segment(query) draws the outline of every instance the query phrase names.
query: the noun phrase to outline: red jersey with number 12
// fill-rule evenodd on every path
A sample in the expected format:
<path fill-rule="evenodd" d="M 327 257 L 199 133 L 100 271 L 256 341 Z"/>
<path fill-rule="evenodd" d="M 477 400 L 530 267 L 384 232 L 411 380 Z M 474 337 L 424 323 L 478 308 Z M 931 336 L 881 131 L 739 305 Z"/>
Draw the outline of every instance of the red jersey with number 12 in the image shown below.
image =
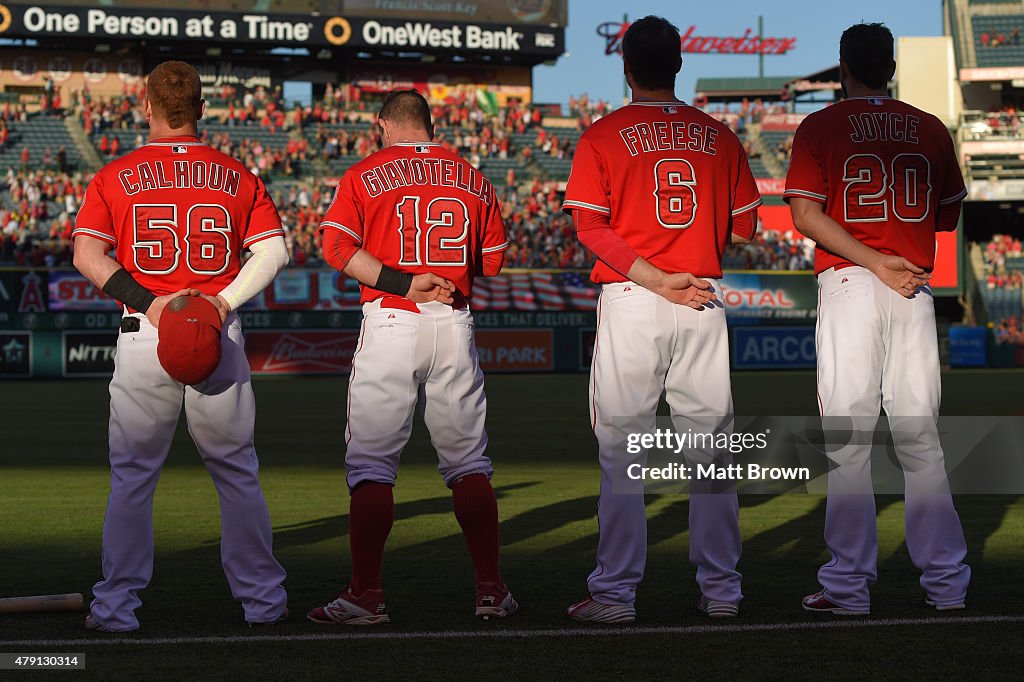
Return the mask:
<path fill-rule="evenodd" d="M 236 160 L 191 137 L 173 137 L 153 141 L 103 167 L 89 184 L 71 237 L 86 236 L 104 240 L 116 248 L 116 260 L 142 285 L 158 296 L 173 293 L 184 288 L 195 288 L 210 296 L 216 295 L 234 280 L 241 267 L 240 252 L 258 241 L 284 235 L 278 212 L 262 181 Z"/>
<path fill-rule="evenodd" d="M 435 143 L 410 143 L 396 143 L 375 153 L 349 169 L 341 179 L 335 197 L 319 228 L 338 230 L 385 265 L 412 274 L 432 273 L 450 280 L 465 298 L 471 298 L 474 276 L 481 274 L 484 254 L 502 252 L 508 245 L 500 204 L 493 186 L 482 173 L 456 154 Z M 362 284 L 361 301 L 366 302 L 384 296 L 384 292 Z"/>
<path fill-rule="evenodd" d="M 589 210 L 609 216 L 611 227 L 637 254 L 667 273 L 690 272 L 698 277 L 722 277 L 721 259 L 734 225 L 732 220 L 759 207 L 761 200 L 742 145 L 729 128 L 708 115 L 682 102 L 635 102 L 604 117 L 587 130 L 576 147 L 562 210 Z M 597 283 L 622 282 L 624 277 L 599 259 L 590 278 Z"/>
<path fill-rule="evenodd" d="M 884 254 L 901 256 L 928 270 L 933 269 L 935 253 L 935 235 L 941 207 L 958 204 L 967 194 L 949 131 L 937 117 L 890 97 L 856 97 L 839 102 L 804 119 L 794 136 L 791 165 L 786 180 L 785 201 L 796 197 L 823 203 L 825 213 L 861 242 Z M 815 274 L 833 267 L 843 268 L 853 263 L 819 246 L 815 255 Z"/>

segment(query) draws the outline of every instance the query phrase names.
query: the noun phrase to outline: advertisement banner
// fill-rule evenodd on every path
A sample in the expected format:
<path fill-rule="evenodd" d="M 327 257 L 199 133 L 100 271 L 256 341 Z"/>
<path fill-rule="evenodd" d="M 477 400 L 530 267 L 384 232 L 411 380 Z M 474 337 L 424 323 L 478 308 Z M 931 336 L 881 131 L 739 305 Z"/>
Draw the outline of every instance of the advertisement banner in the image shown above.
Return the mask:
<path fill-rule="evenodd" d="M 119 304 L 77 272 L 73 271 L 54 271 L 49 273 L 48 289 L 49 293 L 49 311 L 115 311 L 122 308 Z"/>
<path fill-rule="evenodd" d="M 64 377 L 109 377 L 113 374 L 115 353 L 118 335 L 116 332 L 82 331 L 67 331 L 62 334 L 62 373 Z"/>
<path fill-rule="evenodd" d="M 257 374 L 342 374 L 349 372 L 358 337 L 358 330 L 277 330 L 271 331 L 259 330 L 246 332 L 246 350 L 252 373 Z"/>
<path fill-rule="evenodd" d="M 8 315 L 16 313 L 31 313 L 46 312 L 47 304 L 45 271 L 23 270 L 5 270 L 0 272 L 0 319 L 5 319 Z"/>
<path fill-rule="evenodd" d="M 734 369 L 795 369 L 812 368 L 816 367 L 815 332 L 814 327 L 737 327 L 732 330 L 733 336 L 732 352 Z"/>
<path fill-rule="evenodd" d="M 32 373 L 32 332 L 0 332 L 0 378 L 23 378 L 30 377 Z"/>
<path fill-rule="evenodd" d="M 987 362 L 987 329 L 979 327 L 951 326 L 949 330 L 949 362 L 951 367 L 985 367 Z"/>
<path fill-rule="evenodd" d="M 153 9 L 147 8 L 46 6 L 29 4 L 9 6 L 10 19 L 1 24 L 5 37 L 36 38 L 41 37 L 172 41 L 177 40 L 261 44 L 283 47 L 341 47 L 421 50 L 476 51 L 507 55 L 526 54 L 556 57 L 564 51 L 564 29 L 560 27 L 499 22 L 469 18 L 413 20 L 402 13 L 393 17 L 375 15 L 370 17 L 342 16 L 329 11 L 322 14 L 269 14 L 260 11 L 242 12 L 208 12 L 201 9 Z"/>
<path fill-rule="evenodd" d="M 477 329 L 476 334 L 476 342 L 481 366 L 484 371 L 512 372 L 523 371 L 554 371 L 554 342 L 553 329 Z"/>
<path fill-rule="evenodd" d="M 729 273 L 721 280 L 722 290 L 721 297 L 725 304 L 727 317 L 731 324 L 760 324 L 767 323 L 806 324 L 813 323 L 817 317 L 817 282 L 810 274 L 737 274 Z"/>

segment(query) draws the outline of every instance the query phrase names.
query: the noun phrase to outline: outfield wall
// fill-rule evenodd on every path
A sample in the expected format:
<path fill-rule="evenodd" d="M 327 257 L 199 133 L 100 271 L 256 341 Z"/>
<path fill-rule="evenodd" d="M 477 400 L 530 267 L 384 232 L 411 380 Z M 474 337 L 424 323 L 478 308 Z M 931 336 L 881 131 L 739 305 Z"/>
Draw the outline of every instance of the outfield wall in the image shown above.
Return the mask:
<path fill-rule="evenodd" d="M 0 269 L 0 378 L 110 376 L 121 310 L 117 304 L 73 270 L 64 269 Z M 472 301 L 482 368 L 490 372 L 580 372 L 589 370 L 594 344 L 598 290 L 578 271 L 514 271 L 479 282 Z M 361 321 L 357 283 L 332 270 L 294 269 L 283 272 L 273 285 L 240 310 L 252 370 L 258 374 L 347 374 Z M 816 284 L 810 273 L 744 272 L 725 274 L 719 295 L 726 303 L 730 327 L 731 356 L 734 369 L 794 369 L 814 367 L 814 324 L 816 320 Z M 980 334 L 958 334 L 955 343 L 943 343 L 955 356 L 954 365 L 983 366 L 994 358 L 999 366 L 1024 366 L 1024 349 L 991 348 L 983 329 Z"/>

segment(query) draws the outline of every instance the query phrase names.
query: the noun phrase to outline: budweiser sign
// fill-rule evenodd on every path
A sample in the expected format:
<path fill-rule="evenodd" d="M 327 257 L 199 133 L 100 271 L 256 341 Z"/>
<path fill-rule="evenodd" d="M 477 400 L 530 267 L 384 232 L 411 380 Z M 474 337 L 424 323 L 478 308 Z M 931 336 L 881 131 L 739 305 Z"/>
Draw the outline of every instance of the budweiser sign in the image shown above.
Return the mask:
<path fill-rule="evenodd" d="M 728 37 L 704 36 L 696 35 L 696 26 L 691 25 L 681 37 L 680 53 L 708 54 L 712 53 L 727 54 L 745 54 L 782 55 L 794 49 L 797 38 L 777 38 L 757 36 L 749 27 L 742 36 Z M 621 45 L 623 37 L 630 24 L 619 22 L 607 22 L 597 26 L 597 33 L 606 40 L 606 54 L 621 53 Z"/>
<path fill-rule="evenodd" d="M 252 371 L 261 374 L 287 373 L 292 374 L 343 374 L 349 371 L 359 332 L 350 330 L 280 331 L 261 331 L 246 333 L 246 350 Z"/>

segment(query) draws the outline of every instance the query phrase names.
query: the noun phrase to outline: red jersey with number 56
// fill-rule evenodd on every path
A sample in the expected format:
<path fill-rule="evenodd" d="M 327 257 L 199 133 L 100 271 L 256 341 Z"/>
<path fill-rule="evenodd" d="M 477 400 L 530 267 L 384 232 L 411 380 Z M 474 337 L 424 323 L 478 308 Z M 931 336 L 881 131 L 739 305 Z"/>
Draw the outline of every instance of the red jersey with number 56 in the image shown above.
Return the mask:
<path fill-rule="evenodd" d="M 456 154 L 435 143 L 397 143 L 373 154 L 351 168 L 343 175 L 333 201 L 319 228 L 339 230 L 349 239 L 387 266 L 412 274 L 432 273 L 452 281 L 464 298 L 471 298 L 474 277 L 482 273 L 483 260 L 487 254 L 502 252 L 508 245 L 500 204 L 493 186 L 484 175 Z M 386 293 L 364 285 L 361 289 L 361 300 L 367 303 Z"/>
<path fill-rule="evenodd" d="M 577 145 L 563 205 L 563 211 L 588 210 L 609 216 L 611 227 L 637 254 L 667 273 L 688 272 L 700 277 L 722 277 L 721 260 L 736 218 L 753 210 L 762 203 L 743 148 L 735 134 L 724 124 L 683 102 L 635 102 L 602 118 L 585 132 Z M 590 278 L 597 283 L 622 282 L 625 278 L 599 259 Z M 749 229 L 738 230 L 751 237 L 755 228 L 751 221 Z"/>
<path fill-rule="evenodd" d="M 71 235 L 98 238 L 115 246 L 115 259 L 144 287 L 159 296 L 173 293 L 184 288 L 195 288 L 213 297 L 233 281 L 241 268 L 240 253 L 258 241 L 284 235 L 278 212 L 262 181 L 237 160 L 201 143 L 194 137 L 171 137 L 153 141 L 103 167 L 89 183 Z"/>
<path fill-rule="evenodd" d="M 795 134 L 784 196 L 786 201 L 796 197 L 824 203 L 825 213 L 863 243 L 884 254 L 901 256 L 930 271 L 934 265 L 936 230 L 954 230 L 959 214 L 959 204 L 967 194 L 950 134 L 938 118 L 901 101 L 887 97 L 852 97 L 806 117 Z M 815 256 L 815 274 L 834 267 L 843 268 L 853 264 L 819 246 Z"/>

